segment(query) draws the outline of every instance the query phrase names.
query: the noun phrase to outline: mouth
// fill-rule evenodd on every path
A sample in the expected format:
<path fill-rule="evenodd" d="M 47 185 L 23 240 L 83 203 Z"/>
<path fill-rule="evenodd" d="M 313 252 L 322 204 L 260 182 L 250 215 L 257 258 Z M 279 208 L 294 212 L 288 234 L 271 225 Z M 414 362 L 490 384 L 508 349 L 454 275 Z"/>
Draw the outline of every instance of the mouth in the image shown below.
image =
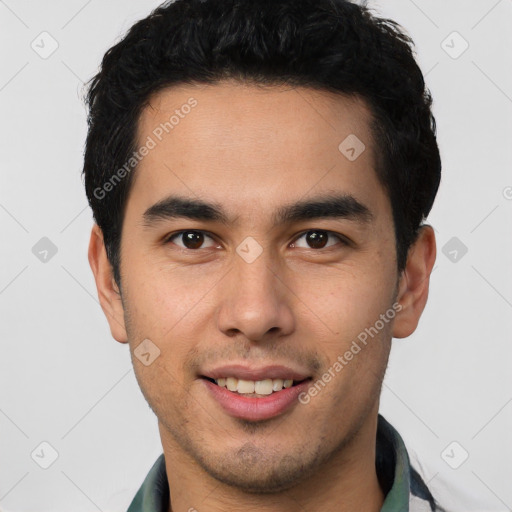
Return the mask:
<path fill-rule="evenodd" d="M 253 369 L 239 365 L 229 365 L 198 376 L 200 381 L 204 384 L 208 396 L 228 416 L 253 422 L 268 420 L 293 410 L 294 406 L 299 403 L 298 396 L 307 390 L 313 378 L 281 366 L 270 366 L 258 369 Z"/>
<path fill-rule="evenodd" d="M 227 377 L 213 378 L 205 376 L 200 377 L 219 387 L 241 396 L 252 398 L 263 398 L 280 392 L 286 389 L 292 388 L 310 380 L 310 377 L 298 380 L 275 378 L 269 378 L 258 380 L 248 380 L 235 377 Z"/>

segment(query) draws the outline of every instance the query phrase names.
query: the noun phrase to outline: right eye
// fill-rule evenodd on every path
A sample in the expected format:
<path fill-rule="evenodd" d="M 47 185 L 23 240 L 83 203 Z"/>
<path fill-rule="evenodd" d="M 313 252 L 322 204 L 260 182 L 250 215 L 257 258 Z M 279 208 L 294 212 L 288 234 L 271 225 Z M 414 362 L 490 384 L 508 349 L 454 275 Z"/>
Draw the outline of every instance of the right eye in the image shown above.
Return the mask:
<path fill-rule="evenodd" d="M 208 235 L 203 231 L 197 230 L 185 230 L 173 234 L 166 239 L 166 243 L 171 242 L 181 248 L 191 250 L 197 250 L 203 248 L 215 247 L 215 245 L 211 245 L 208 247 L 201 247 L 205 240 L 205 238 L 209 238 L 213 242 L 215 243 L 212 237 Z M 181 241 L 181 244 L 173 242 L 176 238 Z"/>

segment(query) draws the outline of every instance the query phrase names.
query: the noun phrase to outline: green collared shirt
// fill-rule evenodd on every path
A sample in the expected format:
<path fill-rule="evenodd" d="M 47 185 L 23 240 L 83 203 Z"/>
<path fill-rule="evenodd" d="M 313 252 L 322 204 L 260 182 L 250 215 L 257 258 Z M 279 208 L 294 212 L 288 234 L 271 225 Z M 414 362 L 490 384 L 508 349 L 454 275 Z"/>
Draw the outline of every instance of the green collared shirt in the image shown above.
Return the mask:
<path fill-rule="evenodd" d="M 382 459 L 384 464 L 390 465 L 394 464 L 394 471 L 389 472 L 395 476 L 388 492 L 380 512 L 429 512 L 433 510 L 423 489 L 424 485 L 419 476 L 411 467 L 408 454 L 402 438 L 392 425 L 379 414 L 378 421 L 378 432 L 377 439 L 387 439 L 387 447 L 377 441 L 377 456 L 384 455 Z M 166 471 L 164 455 L 162 453 L 153 465 L 139 490 L 135 496 L 127 512 L 168 512 L 170 495 Z"/>

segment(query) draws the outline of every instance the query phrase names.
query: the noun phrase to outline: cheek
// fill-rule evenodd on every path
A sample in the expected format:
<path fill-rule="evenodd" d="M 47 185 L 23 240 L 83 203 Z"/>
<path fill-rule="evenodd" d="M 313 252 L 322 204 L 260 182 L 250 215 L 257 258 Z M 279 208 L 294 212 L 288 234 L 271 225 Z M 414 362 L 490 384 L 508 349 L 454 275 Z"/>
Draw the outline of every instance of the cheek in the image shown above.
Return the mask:
<path fill-rule="evenodd" d="M 141 261 L 137 272 L 127 273 L 130 278 L 125 308 L 128 312 L 127 332 L 132 354 L 143 339 L 149 339 L 159 349 L 159 355 L 150 366 L 145 366 L 134 356 L 132 357 L 136 376 L 145 398 L 154 410 L 161 412 L 170 409 L 174 410 L 174 416 L 183 418 L 183 410 L 175 411 L 175 404 L 179 404 L 183 408 L 188 398 L 187 387 L 192 381 L 183 364 L 190 359 L 191 355 L 204 340 L 205 325 L 211 317 L 211 301 L 209 297 L 220 277 L 211 272 L 207 275 L 201 275 L 191 267 L 183 268 L 174 268 L 169 265 L 154 265 L 152 269 L 147 262 Z"/>
<path fill-rule="evenodd" d="M 222 275 L 220 271 L 205 267 L 170 263 L 164 260 L 152 261 L 150 256 L 137 258 L 132 256 L 131 261 L 131 270 L 127 270 L 129 296 L 133 321 L 138 330 L 146 330 L 145 335 L 161 339 L 174 330 L 179 331 L 197 315 L 203 304 L 208 304 L 208 292 L 214 288 Z"/>
<path fill-rule="evenodd" d="M 391 303 L 393 287 L 392 280 L 387 277 L 384 270 L 377 272 L 369 268 L 339 268 L 324 270 L 314 273 L 306 273 L 292 284 L 292 289 L 297 290 L 297 296 L 310 310 L 307 315 L 324 328 L 326 334 L 342 343 L 356 338 L 361 331 L 371 326 L 391 307 Z"/>

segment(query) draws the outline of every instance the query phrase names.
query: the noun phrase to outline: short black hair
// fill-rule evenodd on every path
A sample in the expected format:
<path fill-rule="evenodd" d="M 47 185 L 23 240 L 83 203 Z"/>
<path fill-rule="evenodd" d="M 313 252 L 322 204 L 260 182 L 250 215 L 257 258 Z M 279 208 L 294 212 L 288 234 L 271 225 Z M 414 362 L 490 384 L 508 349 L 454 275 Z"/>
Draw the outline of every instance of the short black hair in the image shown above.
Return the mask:
<path fill-rule="evenodd" d="M 431 208 L 440 182 L 441 164 L 436 138 L 436 124 L 431 110 L 432 100 L 421 71 L 415 60 L 413 41 L 396 22 L 373 15 L 368 7 L 345 0 L 175 0 L 161 5 L 146 18 L 133 25 L 124 38 L 106 52 L 99 71 L 90 81 L 87 96 L 89 112 L 83 171 L 87 196 L 96 222 L 102 230 L 107 253 L 116 283 L 120 285 L 120 244 L 125 208 L 134 172 L 114 174 L 124 167 L 136 150 L 137 123 L 143 109 L 155 93 L 172 85 L 201 83 L 216 84 L 225 78 L 256 84 L 301 86 L 362 98 L 370 108 L 372 115 L 372 131 L 376 148 L 376 172 L 390 199 L 393 214 L 398 271 L 404 270 L 408 251 Z"/>

